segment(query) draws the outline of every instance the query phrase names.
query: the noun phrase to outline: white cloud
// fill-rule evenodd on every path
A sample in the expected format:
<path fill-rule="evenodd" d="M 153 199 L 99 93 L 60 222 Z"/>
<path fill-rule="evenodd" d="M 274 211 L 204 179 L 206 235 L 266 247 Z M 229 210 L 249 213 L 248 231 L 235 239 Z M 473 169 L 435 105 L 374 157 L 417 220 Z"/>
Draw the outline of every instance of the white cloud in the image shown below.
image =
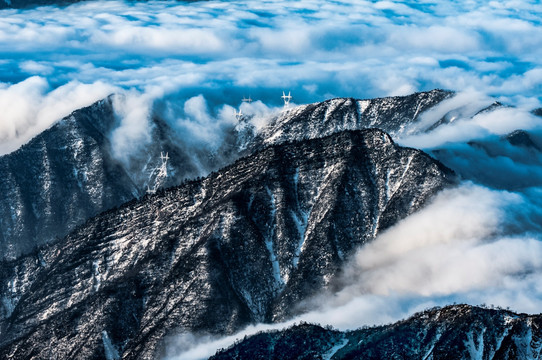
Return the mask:
<path fill-rule="evenodd" d="M 154 98 L 148 94 L 142 94 L 135 91 L 114 95 L 113 103 L 116 114 L 120 120 L 120 125 L 112 132 L 111 139 L 114 156 L 126 162 L 130 159 L 130 155 L 143 147 L 151 141 L 151 128 L 150 117 Z"/>
<path fill-rule="evenodd" d="M 475 32 L 470 34 L 466 31 L 460 28 L 437 25 L 426 27 L 410 26 L 408 27 L 402 26 L 395 29 L 390 36 L 391 43 L 396 47 L 404 50 L 413 51 L 420 49 L 425 52 L 434 50 L 443 53 L 459 53 L 475 51 L 480 48 L 479 41 Z"/>
<path fill-rule="evenodd" d="M 470 87 L 478 92 L 514 100 L 519 96 L 539 100 L 541 57 L 539 16 L 542 12 L 539 6 L 527 1 L 488 3 L 480 1 L 466 3 L 446 2 L 344 1 L 329 2 L 318 0 L 300 2 L 246 0 L 223 2 L 86 2 L 63 8 L 48 7 L 22 11 L 4 10 L 0 19 L 0 53 L 5 60 L 0 63 L 0 87 L 9 87 L 23 82 L 32 75 L 40 75 L 50 86 L 60 88 L 72 82 L 91 84 L 99 82 L 108 86 L 147 93 L 150 88 L 162 88 L 162 94 L 179 93 L 174 99 L 183 102 L 202 93 L 212 109 L 236 105 L 233 94 L 258 93 L 259 99 L 271 106 L 281 105 L 276 94 L 286 87 L 293 91 L 298 103 L 320 101 L 329 96 L 349 96 L 361 98 L 403 94 L 437 87 L 460 91 Z M 49 93 L 36 83 L 35 96 L 45 96 Z"/>
<path fill-rule="evenodd" d="M 490 135 L 504 135 L 518 129 L 528 130 L 538 128 L 540 124 L 539 118 L 530 113 L 530 109 L 536 104 L 528 101 L 526 106 L 516 108 L 504 107 L 488 112 L 479 112 L 496 101 L 483 93 L 470 89 L 457 94 L 425 112 L 420 117 L 420 121 L 412 125 L 406 132 L 406 136 L 396 139 L 401 145 L 425 149 L 437 148 L 448 143 L 461 142 L 467 142 L 471 140 L 484 138 Z M 442 119 L 446 122 L 432 131 L 427 130 Z"/>
<path fill-rule="evenodd" d="M 34 61 L 30 60 L 28 61 L 22 62 L 19 67 L 24 71 L 30 74 L 42 75 L 46 75 L 51 74 L 54 70 L 52 66 L 41 63 Z"/>
<path fill-rule="evenodd" d="M 2 111 L 0 125 L 0 154 L 9 153 L 28 141 L 37 134 L 48 128 L 59 119 L 70 114 L 73 110 L 90 105 L 116 91 L 113 86 L 100 82 L 89 84 L 82 84 L 76 81 L 71 82 L 52 90 L 46 79 L 35 76 L 27 79 L 17 84 L 3 87 L 0 91 L 0 107 Z"/>
<path fill-rule="evenodd" d="M 220 129 L 225 122 L 233 125 L 236 120 L 234 114 L 233 109 L 229 106 L 225 106 L 226 108 L 219 112 L 218 116 L 211 115 L 206 99 L 201 94 L 187 100 L 184 104 L 184 117 L 177 121 L 180 131 L 186 134 L 185 138 L 187 142 L 199 141 L 208 144 L 213 144 L 218 145 L 223 135 Z"/>

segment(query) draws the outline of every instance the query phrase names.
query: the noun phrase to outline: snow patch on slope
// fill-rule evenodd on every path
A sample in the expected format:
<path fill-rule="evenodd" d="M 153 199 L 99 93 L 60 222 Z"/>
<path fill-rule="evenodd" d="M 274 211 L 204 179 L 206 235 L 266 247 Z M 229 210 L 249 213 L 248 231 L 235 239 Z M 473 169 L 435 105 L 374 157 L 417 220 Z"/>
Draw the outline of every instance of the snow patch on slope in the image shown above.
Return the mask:
<path fill-rule="evenodd" d="M 334 346 L 323 356 L 323 360 L 331 360 L 334 355 L 341 349 L 347 345 L 349 341 L 348 339 L 343 339 L 342 341 Z"/>
<path fill-rule="evenodd" d="M 284 285 L 284 281 L 281 276 L 280 271 L 280 267 L 278 259 L 276 254 L 274 250 L 273 242 L 275 225 L 276 207 L 276 201 L 275 196 L 269 188 L 266 188 L 268 194 L 270 198 L 271 204 L 271 217 L 272 221 L 270 234 L 265 238 L 265 244 L 269 252 L 273 270 L 273 275 L 276 282 L 278 284 L 281 286 Z"/>
<path fill-rule="evenodd" d="M 120 356 L 117 349 L 116 348 L 112 343 L 106 330 L 102 331 L 102 339 L 104 347 L 105 355 L 106 359 L 109 360 L 115 360 L 120 359 Z"/>

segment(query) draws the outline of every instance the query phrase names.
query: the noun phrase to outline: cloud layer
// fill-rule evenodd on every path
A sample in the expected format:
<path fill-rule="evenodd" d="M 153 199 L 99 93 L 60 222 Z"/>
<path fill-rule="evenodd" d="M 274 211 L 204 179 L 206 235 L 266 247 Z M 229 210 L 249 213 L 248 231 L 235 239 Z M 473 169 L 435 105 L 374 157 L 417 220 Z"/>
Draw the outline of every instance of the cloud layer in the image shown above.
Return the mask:
<path fill-rule="evenodd" d="M 371 97 L 402 94 L 439 87 L 454 90 L 472 89 L 514 103 L 520 103 L 529 98 L 532 105 L 539 104 L 542 79 L 542 8 L 536 1 L 488 2 L 350 1 L 346 0 L 331 2 L 316 0 L 299 2 L 247 0 L 191 2 L 158 1 L 125 3 L 120 1 L 95 1 L 80 3 L 61 9 L 52 7 L 27 10 L 0 10 L 0 89 L 11 94 L 8 101 L 14 103 L 25 101 L 24 115 L 13 109 L 2 113 L 0 136 L 1 142 L 25 143 L 30 135 L 23 136 L 12 129 L 25 128 L 25 133 L 34 135 L 63 115 L 95 100 L 105 86 L 111 91 L 139 91 L 149 105 L 170 93 L 183 102 L 202 93 L 212 114 L 225 104 L 238 107 L 241 97 L 250 95 L 272 106 L 280 105 L 282 89 L 291 89 L 297 103 L 320 101 L 333 96 Z M 50 94 L 60 88 L 72 88 L 82 84 L 87 87 L 69 107 L 63 106 L 54 114 L 34 123 L 25 119 L 38 117 L 51 101 L 64 102 L 63 96 L 51 98 Z M 188 119 L 181 109 L 172 117 Z"/>

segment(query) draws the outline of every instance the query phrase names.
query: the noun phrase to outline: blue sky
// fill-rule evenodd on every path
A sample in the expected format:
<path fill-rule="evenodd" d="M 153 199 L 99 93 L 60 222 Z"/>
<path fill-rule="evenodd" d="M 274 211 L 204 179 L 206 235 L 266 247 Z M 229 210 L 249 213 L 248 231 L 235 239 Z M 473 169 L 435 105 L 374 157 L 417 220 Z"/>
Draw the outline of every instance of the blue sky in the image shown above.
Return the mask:
<path fill-rule="evenodd" d="M 115 1 L 85 2 L 61 9 L 49 7 L 26 10 L 1 10 L 0 15 L 0 105 L 4 108 L 0 137 L 4 142 L 3 152 L 9 151 L 73 110 L 114 92 L 142 95 L 148 107 L 161 99 L 172 104 L 177 119 L 186 117 L 176 104 L 202 94 L 212 116 L 216 116 L 224 104 L 237 106 L 241 98 L 249 95 L 271 106 L 280 105 L 281 90 L 291 90 L 297 104 L 341 96 L 364 98 L 407 94 L 415 91 L 443 88 L 459 91 L 473 89 L 513 104 L 539 105 L 542 80 L 542 7 L 535 1 L 323 1 L 248 1 L 169 2 L 127 3 Z"/>

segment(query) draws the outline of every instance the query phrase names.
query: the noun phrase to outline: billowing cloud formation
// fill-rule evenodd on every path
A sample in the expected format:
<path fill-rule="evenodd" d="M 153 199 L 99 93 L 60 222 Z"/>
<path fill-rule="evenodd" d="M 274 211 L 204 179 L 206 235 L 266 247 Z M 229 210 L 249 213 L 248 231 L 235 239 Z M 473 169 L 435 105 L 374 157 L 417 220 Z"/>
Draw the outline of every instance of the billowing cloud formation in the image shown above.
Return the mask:
<path fill-rule="evenodd" d="M 114 86 L 98 81 L 91 84 L 82 84 L 77 81 L 73 81 L 52 90 L 44 78 L 34 76 L 12 86 L 0 85 L 0 154 L 11 152 L 40 132 L 46 129 L 59 119 L 69 114 L 74 110 L 91 104 L 107 96 L 114 91 Z"/>
<path fill-rule="evenodd" d="M 531 302 L 541 305 L 542 293 L 532 292 L 529 286 L 525 286 L 523 291 L 529 290 L 534 297 L 528 302 L 507 298 L 524 285 L 530 284 L 542 275 L 542 242 L 537 234 L 541 229 L 539 224 L 529 234 L 524 231 L 541 219 L 528 200 L 517 194 L 501 191 L 491 191 L 485 188 L 467 184 L 456 189 L 443 191 L 430 206 L 411 216 L 392 229 L 381 235 L 378 240 L 362 248 L 355 257 L 354 263 L 345 273 L 346 282 L 351 284 L 336 295 L 335 301 L 341 302 L 351 297 L 352 293 L 381 295 L 400 294 L 414 294 L 425 297 L 440 296 L 452 296 L 460 293 L 484 303 L 484 292 L 489 290 L 492 295 L 492 303 L 496 305 L 512 306 L 519 311 L 536 311 Z M 493 295 L 502 290 L 502 297 Z"/>
<path fill-rule="evenodd" d="M 94 101 L 102 86 L 140 92 L 149 105 L 169 94 L 182 103 L 203 93 L 211 113 L 216 113 L 226 104 L 237 107 L 242 96 L 251 96 L 273 106 L 280 105 L 280 94 L 283 89 L 292 91 L 297 103 L 318 101 L 335 96 L 369 97 L 404 94 L 437 87 L 458 90 L 470 88 L 515 104 L 530 98 L 533 105 L 539 102 L 542 79 L 542 46 L 541 6 L 533 1 L 495 2 L 473 1 L 469 2 L 367 1 L 328 1 L 319 0 L 299 2 L 247 0 L 191 2 L 158 1 L 125 3 L 120 1 L 89 1 L 60 9 L 52 7 L 27 10 L 1 10 L 0 19 L 0 89 L 19 96 L 21 87 L 25 87 L 25 116 L 13 111 L 2 113 L 2 141 L 20 145 L 29 138 L 12 129 L 23 129 L 33 136 L 44 128 L 41 121 L 27 121 L 43 109 L 51 92 L 84 84 L 88 87 L 69 107 L 60 106 L 54 116 L 66 115 L 81 105 Z M 173 117 L 188 119 L 177 104 L 180 112 Z M 54 97 L 60 104 L 66 99 Z"/>
<path fill-rule="evenodd" d="M 531 108 L 529 104 L 516 107 L 499 106 L 490 110 L 490 106 L 495 105 L 495 100 L 480 92 L 471 90 L 467 90 L 458 93 L 453 97 L 444 101 L 420 115 L 420 121 L 411 125 L 404 135 L 396 139 L 401 145 L 427 150 L 439 147 L 451 143 L 463 143 L 471 140 L 484 138 L 491 135 L 504 135 L 518 129 L 531 130 L 542 128 L 542 120 L 530 112 Z M 445 118 L 443 125 L 433 128 L 431 126 L 437 123 Z"/>

